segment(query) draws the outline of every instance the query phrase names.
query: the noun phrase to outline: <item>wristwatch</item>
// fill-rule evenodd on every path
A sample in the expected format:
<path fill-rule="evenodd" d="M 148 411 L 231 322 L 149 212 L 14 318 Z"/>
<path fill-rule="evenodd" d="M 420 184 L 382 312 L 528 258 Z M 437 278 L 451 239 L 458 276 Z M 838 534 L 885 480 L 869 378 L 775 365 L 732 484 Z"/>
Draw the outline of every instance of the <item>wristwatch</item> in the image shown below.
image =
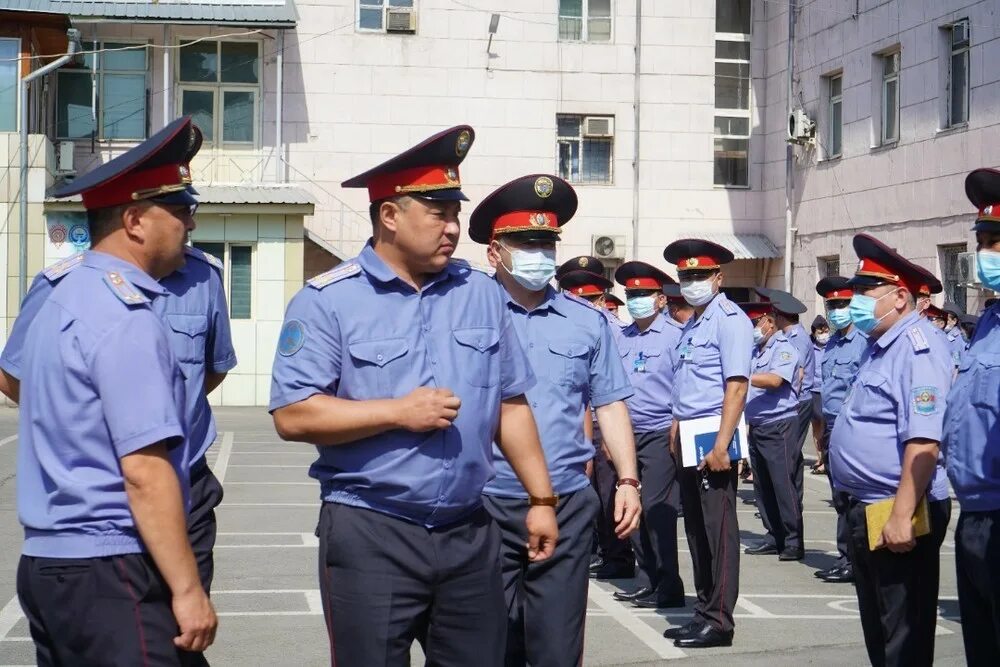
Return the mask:
<path fill-rule="evenodd" d="M 554 495 L 545 497 L 529 496 L 529 506 L 541 506 L 556 507 L 558 503 L 558 495 Z"/>
<path fill-rule="evenodd" d="M 634 479 L 630 478 L 622 478 L 617 481 L 616 486 L 615 485 L 616 490 L 623 485 L 632 486 L 637 490 L 641 490 L 642 486 L 639 480 Z"/>

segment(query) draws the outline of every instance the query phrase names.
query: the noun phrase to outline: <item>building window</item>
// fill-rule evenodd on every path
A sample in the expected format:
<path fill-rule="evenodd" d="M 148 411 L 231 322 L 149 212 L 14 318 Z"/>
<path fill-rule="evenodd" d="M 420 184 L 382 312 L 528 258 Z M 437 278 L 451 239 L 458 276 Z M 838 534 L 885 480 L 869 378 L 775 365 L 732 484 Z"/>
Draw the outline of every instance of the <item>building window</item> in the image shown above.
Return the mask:
<path fill-rule="evenodd" d="M 559 40 L 569 41 L 611 42 L 612 26 L 611 0 L 559 0 Z"/>
<path fill-rule="evenodd" d="M 964 19 L 949 26 L 948 31 L 950 35 L 950 55 L 947 85 L 948 101 L 948 127 L 963 124 L 968 121 L 970 46 L 970 28 L 968 19 Z"/>
<path fill-rule="evenodd" d="M 839 256 L 832 256 L 828 257 L 821 257 L 817 259 L 820 278 L 832 277 L 840 275 L 840 263 Z"/>
<path fill-rule="evenodd" d="M 842 155 L 843 111 L 843 77 L 840 73 L 828 77 L 829 104 L 828 109 L 828 126 L 826 134 L 826 144 L 825 149 L 826 157 L 831 158 Z"/>
<path fill-rule="evenodd" d="M 125 140 L 138 141 L 147 137 L 147 85 L 148 61 L 146 48 L 136 48 L 136 44 L 105 42 L 93 42 L 90 49 L 101 52 L 85 54 L 83 67 L 62 67 L 57 73 L 56 134 L 59 139 L 90 138 L 96 130 L 98 140 Z M 92 110 L 95 82 L 97 91 L 96 110 Z"/>
<path fill-rule="evenodd" d="M 967 287 L 959 262 L 959 255 L 968 251 L 967 244 L 957 244 L 955 245 L 939 246 L 940 258 L 942 270 L 942 281 L 944 292 L 944 300 L 952 302 L 959 306 L 964 312 L 967 307 Z"/>
<path fill-rule="evenodd" d="M 17 130 L 17 119 L 18 111 L 17 107 L 19 76 L 20 39 L 14 39 L 0 38 L 0 132 L 13 132 Z"/>
<path fill-rule="evenodd" d="M 899 81 L 901 54 L 900 50 L 880 56 L 882 72 L 881 138 L 881 143 L 886 144 L 898 141 L 899 137 L 899 120 L 900 112 Z"/>
<path fill-rule="evenodd" d="M 221 242 L 193 242 L 195 247 L 218 258 L 225 266 L 224 275 L 229 279 L 225 281 L 227 295 L 229 303 L 231 319 L 252 319 L 252 293 L 253 277 L 252 266 L 253 246 L 245 244 L 229 244 Z"/>
<path fill-rule="evenodd" d="M 236 147 L 252 147 L 256 145 L 260 95 L 260 44 L 255 41 L 222 42 L 216 40 L 185 44 L 180 48 L 178 74 L 180 83 L 180 114 L 191 116 L 202 131 L 206 143 Z"/>
<path fill-rule="evenodd" d="M 714 185 L 730 187 L 749 187 L 750 103 L 751 84 L 750 71 L 751 23 L 750 0 L 716 0 L 715 62 L 715 100 Z"/>
<path fill-rule="evenodd" d="M 609 116 L 558 115 L 557 121 L 558 166 L 560 177 L 574 184 L 611 184 L 613 177 L 614 118 Z"/>
<path fill-rule="evenodd" d="M 415 24 L 413 12 L 414 0 L 359 0 L 358 9 L 358 28 L 365 31 L 414 32 Z"/>

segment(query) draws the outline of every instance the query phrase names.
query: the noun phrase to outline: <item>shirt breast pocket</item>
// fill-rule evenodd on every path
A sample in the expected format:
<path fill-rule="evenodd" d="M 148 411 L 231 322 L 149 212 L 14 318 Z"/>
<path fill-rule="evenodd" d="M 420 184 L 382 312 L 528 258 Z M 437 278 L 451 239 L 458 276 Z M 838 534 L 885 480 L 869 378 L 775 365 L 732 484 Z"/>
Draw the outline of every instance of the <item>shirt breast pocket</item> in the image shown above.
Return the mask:
<path fill-rule="evenodd" d="M 353 381 L 348 380 L 350 392 L 353 398 L 363 400 L 395 397 L 394 388 L 402 385 L 399 381 L 405 373 L 409 348 L 408 342 L 402 338 L 357 341 L 349 344 L 348 349 L 352 361 Z"/>
<path fill-rule="evenodd" d="M 718 346 L 714 344 L 710 337 L 704 335 L 702 336 L 696 336 L 691 339 L 689 346 L 689 351 L 690 361 L 702 368 L 709 367 L 715 367 L 720 365 L 720 356 Z"/>
<path fill-rule="evenodd" d="M 171 331 L 171 345 L 175 355 L 181 364 L 204 364 L 208 324 L 208 319 L 206 315 L 194 314 L 166 313 L 165 318 Z"/>
<path fill-rule="evenodd" d="M 1000 409 L 1000 353 L 978 353 L 975 358 L 976 363 L 975 370 L 977 376 L 972 396 L 972 403 L 978 407 L 988 408 L 996 412 Z"/>
<path fill-rule="evenodd" d="M 887 423 L 896 421 L 897 413 L 897 404 L 890 392 L 891 388 L 886 378 L 880 375 L 872 373 L 860 376 L 852 388 L 852 394 L 850 398 L 853 416 L 871 422 Z"/>
<path fill-rule="evenodd" d="M 470 327 L 457 329 L 452 332 L 457 345 L 456 349 L 459 374 L 472 386 L 483 388 L 490 388 L 499 384 L 499 331 L 492 327 Z"/>
<path fill-rule="evenodd" d="M 839 379 L 850 379 L 855 371 L 853 362 L 850 360 L 844 360 L 836 359 L 830 364 L 832 377 Z"/>
<path fill-rule="evenodd" d="M 580 387 L 587 384 L 589 373 L 589 346 L 582 342 L 567 341 L 549 342 L 550 360 L 550 367 L 549 371 L 550 379 L 556 384 L 573 387 Z"/>

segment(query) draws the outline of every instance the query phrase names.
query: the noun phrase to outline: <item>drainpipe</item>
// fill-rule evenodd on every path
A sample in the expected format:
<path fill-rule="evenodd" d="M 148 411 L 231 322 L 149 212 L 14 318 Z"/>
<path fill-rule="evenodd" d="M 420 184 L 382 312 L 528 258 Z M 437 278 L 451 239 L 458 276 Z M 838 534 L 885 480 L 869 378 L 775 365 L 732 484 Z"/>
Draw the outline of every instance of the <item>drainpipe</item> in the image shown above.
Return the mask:
<path fill-rule="evenodd" d="M 634 60 L 634 132 L 633 201 L 632 238 L 632 260 L 638 260 L 639 254 L 639 231 L 640 173 L 640 102 L 641 48 L 642 0 L 636 0 L 636 14 Z"/>
<path fill-rule="evenodd" d="M 279 30 L 277 38 L 276 81 L 275 147 L 274 151 L 275 159 L 275 181 L 279 183 L 284 182 L 282 134 L 283 79 L 283 57 L 285 34 L 285 30 Z"/>
<path fill-rule="evenodd" d="M 794 226 L 792 210 L 792 193 L 794 189 L 794 155 L 792 144 L 788 143 L 786 147 L 785 215 L 784 289 L 791 294 L 793 288 L 792 273 L 793 262 Z M 787 99 L 786 120 L 790 116 L 793 106 L 794 48 L 797 0 L 789 0 L 788 40 L 787 55 Z"/>
<path fill-rule="evenodd" d="M 67 53 L 54 61 L 28 74 L 20 79 L 21 86 L 20 95 L 20 188 L 19 200 L 20 210 L 19 230 L 20 238 L 19 269 L 19 302 L 24 299 L 27 289 L 27 266 L 28 242 L 27 238 L 28 200 L 28 171 L 29 167 L 28 148 L 28 94 L 30 82 L 59 68 L 72 60 L 80 49 L 80 32 L 76 29 L 67 29 L 68 44 Z"/>

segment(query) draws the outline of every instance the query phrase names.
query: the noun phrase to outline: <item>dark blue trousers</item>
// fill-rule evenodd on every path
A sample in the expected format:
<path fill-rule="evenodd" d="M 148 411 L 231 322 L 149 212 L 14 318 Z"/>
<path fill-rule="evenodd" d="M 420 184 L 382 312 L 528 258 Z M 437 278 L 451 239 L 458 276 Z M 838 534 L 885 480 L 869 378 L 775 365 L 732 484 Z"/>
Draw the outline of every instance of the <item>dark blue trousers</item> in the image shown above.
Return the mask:
<path fill-rule="evenodd" d="M 957 579 L 962 628 L 967 664 L 971 667 L 993 667 L 1000 664 L 1000 568 L 1000 510 L 979 512 L 961 511 L 955 535 Z"/>
<path fill-rule="evenodd" d="M 754 476 L 754 486 L 758 509 L 769 538 L 779 550 L 804 548 L 801 498 L 796 487 L 796 476 L 802 473 L 803 459 L 801 449 L 796 446 L 797 428 L 797 415 L 776 422 L 749 426 L 750 455 Z"/>
<path fill-rule="evenodd" d="M 188 534 L 197 563 L 200 579 L 206 592 L 210 592 L 214 574 L 214 560 L 213 551 L 217 535 L 217 527 L 215 509 L 223 500 L 223 488 L 203 458 L 202 459 L 191 467 L 191 507 L 188 519 Z"/>

